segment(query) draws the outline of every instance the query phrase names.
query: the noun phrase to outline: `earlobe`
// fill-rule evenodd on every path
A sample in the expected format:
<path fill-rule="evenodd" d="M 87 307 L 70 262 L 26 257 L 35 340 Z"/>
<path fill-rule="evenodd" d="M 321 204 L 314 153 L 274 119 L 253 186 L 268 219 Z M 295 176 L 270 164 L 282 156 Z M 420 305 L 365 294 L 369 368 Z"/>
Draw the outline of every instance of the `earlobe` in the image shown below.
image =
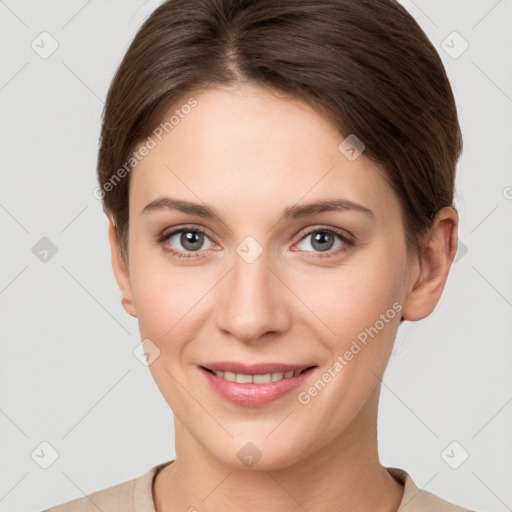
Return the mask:
<path fill-rule="evenodd" d="M 438 213 L 432 227 L 419 259 L 419 270 L 404 302 L 402 316 L 405 320 L 414 321 L 421 320 L 432 313 L 440 298 L 446 283 L 451 266 L 457 250 L 457 239 L 458 217 L 457 213 L 452 207 L 443 207 Z"/>
<path fill-rule="evenodd" d="M 121 294 L 121 302 L 123 307 L 127 313 L 134 317 L 138 317 L 133 302 L 129 269 L 122 255 L 115 225 L 111 217 L 109 215 L 109 221 L 108 234 L 111 251 L 111 259 L 114 275 Z"/>

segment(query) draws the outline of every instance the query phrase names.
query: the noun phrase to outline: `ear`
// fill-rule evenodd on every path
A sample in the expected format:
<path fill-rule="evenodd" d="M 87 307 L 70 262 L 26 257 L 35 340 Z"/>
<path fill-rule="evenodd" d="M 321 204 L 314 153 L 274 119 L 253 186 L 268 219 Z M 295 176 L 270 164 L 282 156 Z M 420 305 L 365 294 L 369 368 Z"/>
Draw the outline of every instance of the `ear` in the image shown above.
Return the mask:
<path fill-rule="evenodd" d="M 129 268 L 122 255 L 116 228 L 112 219 L 109 215 L 109 221 L 108 234 L 111 251 L 111 260 L 115 278 L 121 293 L 121 302 L 123 307 L 127 313 L 134 317 L 138 317 L 133 303 Z"/>
<path fill-rule="evenodd" d="M 444 207 L 438 213 L 426 240 L 418 262 L 419 273 L 404 302 L 402 316 L 405 320 L 416 321 L 424 318 L 432 313 L 440 298 L 446 282 L 451 265 L 457 250 L 458 213 L 450 207 Z"/>

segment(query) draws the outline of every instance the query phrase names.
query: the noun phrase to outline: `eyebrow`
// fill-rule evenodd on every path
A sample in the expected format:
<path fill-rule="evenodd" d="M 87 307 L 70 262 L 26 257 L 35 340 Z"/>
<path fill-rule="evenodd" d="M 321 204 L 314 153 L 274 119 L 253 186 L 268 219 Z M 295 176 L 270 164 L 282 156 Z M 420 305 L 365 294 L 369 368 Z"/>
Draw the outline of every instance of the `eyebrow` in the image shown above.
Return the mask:
<path fill-rule="evenodd" d="M 281 216 L 280 220 L 295 219 L 330 211 L 341 211 L 350 210 L 363 213 L 374 219 L 376 217 L 373 211 L 364 206 L 349 200 L 339 199 L 334 199 L 330 200 L 323 200 L 300 205 L 296 205 L 285 208 Z M 216 210 L 208 206 L 169 197 L 162 197 L 148 203 L 140 213 L 143 214 L 158 210 L 176 210 L 188 214 L 196 215 L 206 218 L 221 218 Z"/>

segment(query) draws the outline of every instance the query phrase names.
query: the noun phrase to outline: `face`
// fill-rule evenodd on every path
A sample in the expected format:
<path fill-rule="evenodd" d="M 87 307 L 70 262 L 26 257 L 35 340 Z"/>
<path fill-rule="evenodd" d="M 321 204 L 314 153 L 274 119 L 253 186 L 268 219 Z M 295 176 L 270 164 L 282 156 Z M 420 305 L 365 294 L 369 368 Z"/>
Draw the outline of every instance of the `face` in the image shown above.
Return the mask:
<path fill-rule="evenodd" d="M 150 353 L 159 355 L 149 364 L 153 377 L 175 415 L 177 438 L 232 466 L 244 467 L 248 455 L 259 459 L 258 467 L 277 468 L 304 459 L 342 438 L 375 396 L 392 348 L 415 268 L 408 258 L 398 199 L 384 179 L 381 171 L 363 154 L 351 162 L 338 147 L 344 138 L 328 121 L 305 103 L 259 88 L 240 84 L 232 88 L 211 88 L 194 95 L 197 104 L 147 155 L 132 171 L 129 200 L 129 273 L 123 303 L 128 312 L 138 318 L 141 339 L 150 341 Z M 337 202 L 338 208 L 311 207 L 307 205 L 328 201 Z"/>

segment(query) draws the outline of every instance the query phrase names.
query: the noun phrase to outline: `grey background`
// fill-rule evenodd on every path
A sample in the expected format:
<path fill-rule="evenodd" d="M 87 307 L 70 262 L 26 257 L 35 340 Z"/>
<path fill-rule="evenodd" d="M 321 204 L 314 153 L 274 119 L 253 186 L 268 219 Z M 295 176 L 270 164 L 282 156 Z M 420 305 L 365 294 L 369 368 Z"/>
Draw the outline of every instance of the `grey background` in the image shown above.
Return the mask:
<path fill-rule="evenodd" d="M 37 511 L 139 476 L 156 464 L 174 458 L 172 414 L 147 369 L 132 353 L 140 341 L 136 320 L 124 313 L 110 265 L 106 219 L 94 195 L 96 154 L 102 106 L 110 79 L 138 27 L 159 2 L 79 0 L 57 1 L 0 0 L 0 168 L 0 217 L 1 227 L 0 304 L 1 310 L 0 405 L 1 453 L 0 476 L 0 511 Z M 512 270 L 512 177 L 511 173 L 512 101 L 511 0 L 403 1 L 431 39 L 443 58 L 457 99 L 466 148 L 458 168 L 457 189 L 461 247 L 438 308 L 427 320 L 402 325 L 383 383 L 379 422 L 381 463 L 406 469 L 419 486 L 473 510 L 500 512 L 512 509 Z M 59 44 L 54 54 L 44 59 L 30 45 L 40 42 L 44 30 Z M 52 449 L 40 443 L 48 442 L 59 456 L 46 470 L 40 466 L 51 462 Z M 455 59 L 465 43 L 452 32 L 456 31 L 470 44 L 467 50 Z M 455 470 L 447 464 L 459 465 L 466 452 L 470 456 Z M 58 250 L 51 253 L 46 236 Z M 44 49 L 51 49 L 51 41 L 45 38 Z"/>

